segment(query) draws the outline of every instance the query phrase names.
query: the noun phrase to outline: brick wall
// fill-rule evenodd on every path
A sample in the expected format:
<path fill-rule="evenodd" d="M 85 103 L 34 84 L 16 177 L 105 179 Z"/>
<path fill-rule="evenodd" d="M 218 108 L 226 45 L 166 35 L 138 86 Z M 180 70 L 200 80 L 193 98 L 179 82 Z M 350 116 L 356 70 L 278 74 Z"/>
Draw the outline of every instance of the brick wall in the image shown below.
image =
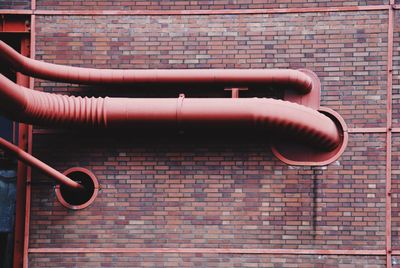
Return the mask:
<path fill-rule="evenodd" d="M 392 161 L 393 169 L 392 173 L 394 178 L 392 186 L 393 188 L 393 198 L 392 213 L 393 221 L 392 225 L 393 247 L 396 249 L 400 249 L 400 241 L 399 243 L 400 234 L 399 230 L 400 226 L 400 186 L 398 178 L 400 174 L 400 153 L 399 155 L 400 147 L 399 149 L 400 135 L 396 133 L 393 137 L 393 152 Z"/>
<path fill-rule="evenodd" d="M 384 215 L 384 135 L 352 135 L 348 150 L 338 162 L 325 168 L 290 167 L 280 162 L 272 156 L 267 145 L 262 140 L 252 143 L 235 140 L 227 142 L 222 139 L 211 140 L 195 138 L 180 139 L 155 137 L 156 142 L 130 135 L 123 137 L 119 136 L 113 138 L 93 139 L 80 136 L 37 139 L 36 144 L 45 144 L 53 150 L 49 152 L 44 148 L 35 152 L 60 170 L 73 166 L 84 166 L 95 172 L 103 187 L 97 200 L 90 209 L 72 213 L 61 206 L 55 199 L 51 185 L 34 185 L 31 224 L 31 247 L 45 247 L 50 244 L 54 247 L 141 247 L 190 247 L 277 248 L 318 248 L 335 249 L 339 248 L 376 249 L 384 245 L 384 224 L 381 220 Z M 78 138 L 80 143 L 73 144 Z"/>
<path fill-rule="evenodd" d="M 307 68 L 316 72 L 322 81 L 322 104 L 338 111 L 344 118 L 350 127 L 385 127 L 386 107 L 386 96 L 387 12 L 375 11 L 372 12 L 348 12 L 265 15 L 219 16 L 141 16 L 135 17 L 79 16 L 75 17 L 61 16 L 38 17 L 37 26 L 37 58 L 56 63 L 103 68 L 109 67 L 114 68 Z M 38 87 L 46 87 L 50 90 L 66 91 L 65 86 L 53 83 L 40 83 Z"/>
<path fill-rule="evenodd" d="M 395 13 L 394 34 L 393 59 L 393 111 L 394 115 L 398 115 L 400 112 L 400 16 L 398 12 Z M 393 123 L 395 127 L 399 127 L 400 125 L 400 120 L 399 116 L 394 116 L 393 119 Z"/>
<path fill-rule="evenodd" d="M 112 256 L 105 254 L 75 254 L 47 256 L 49 255 L 37 254 L 34 258 L 31 263 L 33 267 L 60 267 L 56 264 L 69 262 L 73 259 L 77 266 L 92 267 L 289 267 L 293 268 L 322 267 L 357 268 L 366 267 L 370 268 L 377 267 L 384 267 L 386 260 L 382 257 L 366 257 L 362 256 L 355 258 L 344 256 L 339 257 L 335 256 L 318 255 L 290 256 L 279 255 L 273 256 L 245 255 L 223 254 L 189 254 L 182 256 L 175 254 L 142 254 L 139 256 L 135 254 L 116 254 Z M 96 260 L 89 264 L 88 261 Z"/>
<path fill-rule="evenodd" d="M 1 0 L 0 3 L 0 9 L 30 9 L 30 5 L 31 1 L 29 0 Z"/>
<path fill-rule="evenodd" d="M 349 1 L 341 0 L 313 0 L 309 1 L 289 0 L 219 0 L 196 1 L 174 0 L 161 1 L 163 0 L 145 1 L 141 0 L 125 1 L 95 0 L 86 1 L 82 0 L 61 1 L 47 0 L 37 0 L 38 8 L 43 9 L 63 10 L 78 9 L 84 9 L 115 10 L 196 10 L 200 9 L 204 10 L 211 9 L 232 9 L 255 8 L 287 8 L 310 7 L 342 6 L 373 5 L 387 4 L 389 0 L 353 0 Z"/>
<path fill-rule="evenodd" d="M 136 133 L 103 134 L 79 132 L 74 134 L 34 135 L 34 154 L 61 171 L 73 166 L 87 167 L 95 173 L 102 187 L 97 200 L 88 209 L 74 212 L 66 210 L 56 201 L 51 182 L 35 172 L 33 181 L 30 247 L 174 247 L 324 249 L 385 249 L 385 164 L 386 133 L 351 134 L 348 147 L 340 159 L 327 167 L 317 168 L 288 166 L 278 161 L 271 153 L 266 138 L 249 136 L 239 137 L 150 136 L 146 138 Z M 322 83 L 322 105 L 335 109 L 343 116 L 350 127 L 386 127 L 386 109 L 387 11 L 382 11 L 346 12 L 261 15 L 163 16 L 37 16 L 37 58 L 56 63 L 102 68 L 309 68 L 317 73 Z M 228 254 L 71 254 L 32 254 L 29 267 L 42 267 L 80 265 L 96 267 L 118 266 L 247 267 L 297 267 L 384 267 L 385 257 L 232 255 Z M 88 95 L 136 96 L 127 89 L 99 90 L 36 80 L 35 88 L 48 91 L 78 93 L 84 90 Z M 398 187 L 396 179 L 398 171 L 398 147 L 393 147 L 393 201 L 393 244 L 398 247 Z M 393 144 L 398 144 L 400 136 L 395 134 Z M 396 73 L 393 84 L 398 85 Z M 334 2 L 338 6 L 345 2 Z M 39 6 L 46 1 L 38 1 Z"/>

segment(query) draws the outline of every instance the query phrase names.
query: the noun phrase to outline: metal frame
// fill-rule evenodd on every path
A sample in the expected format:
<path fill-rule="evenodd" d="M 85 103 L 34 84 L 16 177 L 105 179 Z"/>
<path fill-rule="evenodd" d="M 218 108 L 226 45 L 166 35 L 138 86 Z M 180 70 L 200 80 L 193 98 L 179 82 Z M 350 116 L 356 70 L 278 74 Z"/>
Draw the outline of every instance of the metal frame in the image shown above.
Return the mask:
<path fill-rule="evenodd" d="M 385 189 L 386 193 L 386 218 L 385 216 L 386 224 L 386 263 L 388 268 L 392 268 L 392 240 L 391 242 L 392 218 L 391 186 L 392 166 L 392 99 L 392 92 L 393 70 L 393 46 L 394 24 L 394 12 L 393 5 L 395 4 L 395 0 L 390 0 L 391 7 L 388 12 L 388 41 L 387 64 L 387 98 L 386 102 L 387 104 L 386 109 L 387 113 L 386 124 L 386 185 Z"/>
<path fill-rule="evenodd" d="M 15 225 L 13 264 L 13 268 L 22 267 L 27 267 L 28 246 L 29 238 L 30 195 L 31 169 L 26 165 L 19 161 L 17 169 L 17 191 Z M 2 13 L 0 32 L 15 35 L 16 38 L 20 39 L 21 53 L 23 55 L 33 57 L 35 53 L 34 44 L 35 46 L 35 39 L 30 37 L 29 33 L 34 32 L 35 20 L 35 16 L 30 16 L 30 25 L 27 21 L 27 17 L 22 13 L 17 12 L 4 15 Z M 14 124 L 14 132 L 18 127 L 18 147 L 30 153 L 32 152 L 32 126 L 24 124 Z M 17 83 L 20 85 L 33 88 L 33 79 L 19 73 L 17 75 Z"/>
<path fill-rule="evenodd" d="M 393 26 L 394 10 L 400 9 L 400 4 L 395 4 L 394 0 L 389 0 L 387 5 L 336 7 L 303 8 L 251 9 L 217 10 L 184 10 L 180 11 L 166 10 L 155 11 L 143 10 L 115 11 L 84 11 L 72 10 L 68 11 L 46 10 L 36 10 L 36 1 L 32 0 L 31 5 L 31 10 L 0 10 L 0 14 L 31 15 L 31 57 L 34 58 L 35 54 L 35 15 L 45 16 L 48 15 L 73 15 L 77 16 L 84 15 L 134 15 L 138 16 L 155 15 L 200 15 L 265 14 L 300 13 L 329 12 L 343 12 L 388 10 L 388 38 L 387 71 L 387 105 L 386 109 L 387 115 L 386 126 L 373 128 L 350 128 L 348 133 L 386 133 L 386 217 L 385 221 L 386 237 L 385 250 L 326 250 L 304 249 L 252 249 L 188 248 L 32 248 L 28 249 L 29 235 L 30 187 L 30 171 L 25 167 L 20 166 L 18 174 L 19 178 L 24 177 L 24 171 L 28 180 L 26 186 L 26 203 L 24 208 L 18 207 L 17 216 L 25 213 L 25 219 L 24 230 L 18 229 L 24 235 L 23 252 L 23 267 L 27 267 L 28 253 L 140 253 L 198 253 L 263 254 L 308 255 L 357 255 L 386 256 L 387 267 L 392 267 L 391 258 L 394 255 L 400 255 L 400 250 L 392 250 L 391 243 L 391 174 L 392 170 L 391 163 L 391 151 L 392 133 L 400 133 L 400 127 L 392 128 L 392 75 L 393 39 Z M 20 127 L 20 147 L 27 147 L 28 151 L 31 151 L 32 128 L 22 125 Z M 54 130 L 38 130 L 33 134 L 45 134 L 60 133 L 60 131 Z M 30 85 L 33 88 L 33 81 L 31 78 Z M 24 139 L 24 134 L 28 139 Z M 21 236 L 18 232 L 17 235 Z"/>
<path fill-rule="evenodd" d="M 26 214 L 27 210 L 30 210 L 30 195 L 30 189 L 31 171 L 29 167 L 19 161 L 17 171 L 17 185 L 16 210 L 15 229 L 14 248 L 13 267 L 15 268 L 23 266 L 25 258 L 24 250 L 27 239 L 25 236 L 25 230 L 30 227 L 26 226 L 30 223 L 26 219 Z M 32 127 L 25 124 L 19 124 L 18 126 L 19 130 L 18 147 L 31 153 L 32 149 Z M 29 56 L 30 54 L 30 42 L 29 37 L 23 37 L 21 40 L 21 54 Z M 17 82 L 19 85 L 30 86 L 30 78 L 18 73 L 17 78 Z"/>
<path fill-rule="evenodd" d="M 205 254 L 209 253 L 226 254 L 266 254 L 289 255 L 349 255 L 384 256 L 386 255 L 385 250 L 327 250 L 305 249 L 251 249 L 229 248 L 31 248 L 28 253 L 198 253 Z"/>

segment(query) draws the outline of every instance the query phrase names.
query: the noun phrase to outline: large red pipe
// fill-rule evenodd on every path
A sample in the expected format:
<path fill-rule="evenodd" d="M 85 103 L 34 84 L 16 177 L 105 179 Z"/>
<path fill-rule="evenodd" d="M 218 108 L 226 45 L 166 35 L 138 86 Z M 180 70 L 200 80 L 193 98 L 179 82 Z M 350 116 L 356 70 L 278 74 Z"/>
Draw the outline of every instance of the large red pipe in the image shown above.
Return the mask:
<path fill-rule="evenodd" d="M 50 177 L 56 180 L 60 183 L 70 188 L 75 189 L 83 189 L 83 186 L 77 182 L 71 179 L 49 166 L 38 159 L 29 154 L 13 144 L 2 138 L 0 138 L 0 148 L 12 154 L 20 160 L 26 164 L 35 168 L 39 170 Z"/>
<path fill-rule="evenodd" d="M 333 149 L 340 143 L 340 136 L 334 122 L 326 116 L 310 108 L 286 101 L 262 98 L 236 99 L 204 98 L 186 99 L 182 97 L 175 99 L 163 99 L 107 98 L 86 98 L 62 95 L 35 91 L 15 84 L 0 74 L 0 99 L 2 104 L 2 112 L 15 120 L 27 123 L 63 126 L 74 125 L 90 125 L 100 127 L 131 126 L 139 127 L 159 124 L 184 127 L 188 126 L 207 126 L 211 125 L 220 126 L 258 127 L 290 135 L 295 138 L 301 139 L 323 149 Z"/>
<path fill-rule="evenodd" d="M 302 71 L 287 69 L 180 69 L 166 70 L 160 69 L 150 70 L 128 69 L 124 70 L 110 69 L 102 69 L 86 68 L 67 66 L 48 63 L 28 58 L 20 54 L 4 42 L 0 40 L 0 58 L 10 64 L 15 70 L 30 76 L 54 81 L 83 84 L 140 83 L 215 83 L 236 86 L 254 84 L 269 84 L 274 83 L 290 85 L 290 88 L 302 94 L 307 94 L 313 89 L 313 81 L 311 77 Z"/>

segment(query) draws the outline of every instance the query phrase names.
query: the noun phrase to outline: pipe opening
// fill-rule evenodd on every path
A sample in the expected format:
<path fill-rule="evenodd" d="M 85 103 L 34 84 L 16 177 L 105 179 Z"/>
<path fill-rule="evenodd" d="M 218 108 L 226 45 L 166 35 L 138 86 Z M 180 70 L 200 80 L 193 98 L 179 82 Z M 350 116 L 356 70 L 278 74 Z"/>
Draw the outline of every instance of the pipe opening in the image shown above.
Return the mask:
<path fill-rule="evenodd" d="M 71 188 L 65 185 L 57 185 L 56 190 L 56 194 L 57 198 L 62 205 L 70 209 L 77 210 L 85 208 L 89 206 L 95 199 L 98 193 L 99 185 L 97 180 L 93 173 L 88 170 L 81 168 L 73 168 L 64 172 L 65 175 L 82 185 L 84 189 L 80 191 L 76 191 L 76 189 Z"/>

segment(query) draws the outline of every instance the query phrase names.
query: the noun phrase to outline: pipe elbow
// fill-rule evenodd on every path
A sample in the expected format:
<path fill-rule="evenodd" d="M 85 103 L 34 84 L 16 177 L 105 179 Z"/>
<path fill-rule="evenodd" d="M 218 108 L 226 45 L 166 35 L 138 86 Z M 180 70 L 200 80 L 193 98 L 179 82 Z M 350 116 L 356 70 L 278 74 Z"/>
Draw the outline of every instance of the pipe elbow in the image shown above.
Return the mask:
<path fill-rule="evenodd" d="M 256 125 L 262 128 L 295 140 L 299 140 L 312 145 L 317 148 L 328 151 L 336 148 L 340 142 L 340 134 L 335 124 L 330 118 L 319 112 L 310 108 L 298 104 L 280 100 L 264 99 L 260 99 L 258 105 L 252 106 L 252 115 Z"/>
<path fill-rule="evenodd" d="M 20 86 L 14 83 L 7 78 L 0 74 L 0 99 L 2 104 L 1 111 L 14 120 L 26 123 L 33 124 L 49 125 L 53 124 L 61 126 L 68 125 L 87 125 L 104 127 L 106 123 L 104 107 L 105 98 L 94 98 L 69 96 L 43 92 L 39 92 L 31 89 Z"/>

